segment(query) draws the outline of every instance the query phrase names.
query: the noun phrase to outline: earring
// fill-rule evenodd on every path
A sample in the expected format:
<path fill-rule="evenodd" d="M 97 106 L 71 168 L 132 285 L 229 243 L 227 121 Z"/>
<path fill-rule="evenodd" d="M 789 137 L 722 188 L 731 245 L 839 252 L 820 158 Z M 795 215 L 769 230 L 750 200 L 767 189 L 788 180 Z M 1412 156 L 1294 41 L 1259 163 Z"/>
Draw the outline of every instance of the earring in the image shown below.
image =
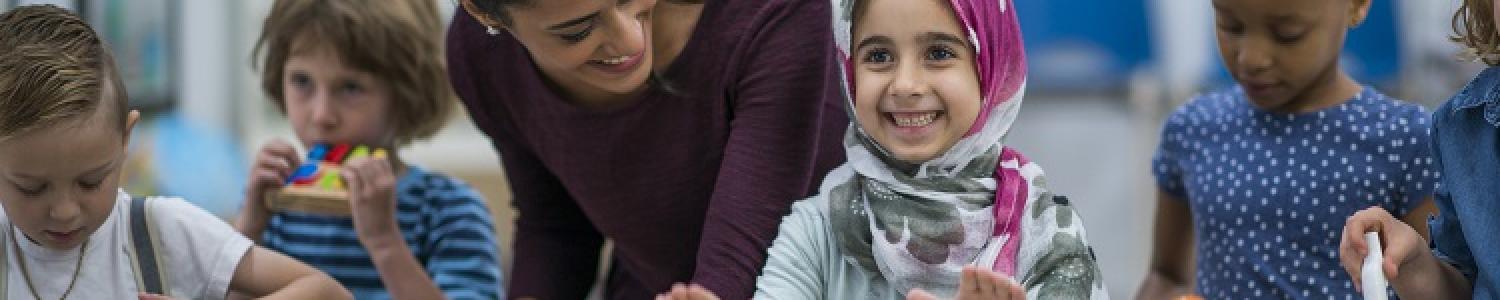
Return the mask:
<path fill-rule="evenodd" d="M 498 29 L 493 26 L 486 26 L 486 33 L 489 35 L 494 36 L 499 34 L 500 32 Z"/>

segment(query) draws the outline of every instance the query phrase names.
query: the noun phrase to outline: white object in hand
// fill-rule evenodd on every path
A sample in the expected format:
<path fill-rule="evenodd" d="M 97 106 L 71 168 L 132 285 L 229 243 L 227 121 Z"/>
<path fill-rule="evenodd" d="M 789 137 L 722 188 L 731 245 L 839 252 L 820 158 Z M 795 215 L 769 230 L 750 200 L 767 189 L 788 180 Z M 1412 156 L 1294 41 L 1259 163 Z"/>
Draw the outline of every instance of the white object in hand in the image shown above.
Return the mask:
<path fill-rule="evenodd" d="M 1383 253 L 1378 233 L 1376 232 L 1367 232 L 1364 236 L 1368 250 L 1361 269 L 1362 292 L 1365 300 L 1387 300 L 1387 281 L 1383 273 Z"/>

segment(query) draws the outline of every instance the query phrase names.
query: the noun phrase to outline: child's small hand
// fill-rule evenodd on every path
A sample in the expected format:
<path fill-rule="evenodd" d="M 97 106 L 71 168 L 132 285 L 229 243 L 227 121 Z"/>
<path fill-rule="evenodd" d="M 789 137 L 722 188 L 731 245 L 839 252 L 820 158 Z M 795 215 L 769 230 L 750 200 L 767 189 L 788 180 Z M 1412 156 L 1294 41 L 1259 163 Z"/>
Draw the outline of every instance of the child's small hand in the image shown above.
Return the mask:
<path fill-rule="evenodd" d="M 1372 207 L 1360 211 L 1348 218 L 1342 234 L 1339 251 L 1341 264 L 1354 281 L 1353 286 L 1358 290 L 1361 286 L 1361 267 L 1368 250 L 1364 237 L 1365 232 L 1378 232 L 1383 246 L 1384 264 L 1383 269 L 1387 279 L 1393 283 L 1397 279 L 1403 265 L 1421 257 L 1432 257 L 1431 251 L 1424 240 L 1413 228 L 1397 219 L 1381 207 Z"/>
<path fill-rule="evenodd" d="M 280 139 L 275 139 L 262 146 L 252 167 L 243 210 L 241 214 L 246 217 L 255 218 L 262 223 L 269 214 L 264 203 L 265 193 L 269 190 L 281 187 L 301 163 L 296 150 L 290 143 Z"/>
<path fill-rule="evenodd" d="M 369 243 L 371 238 L 400 238 L 400 233 L 395 220 L 395 211 L 396 203 L 394 193 L 396 178 L 390 161 L 384 158 L 363 157 L 346 160 L 341 175 L 347 184 L 354 225 L 361 242 Z"/>
<path fill-rule="evenodd" d="M 685 285 L 680 283 L 674 285 L 670 291 L 660 294 L 656 298 L 656 300 L 718 300 L 719 298 L 710 291 L 696 284 L 689 284 Z"/>
<path fill-rule="evenodd" d="M 1025 299 L 1025 293 L 1019 285 L 1006 276 L 993 271 L 976 269 L 972 267 L 964 267 L 958 288 L 957 300 L 1002 300 Z M 936 296 L 930 294 L 920 289 L 914 289 L 908 293 L 907 300 L 937 300 Z"/>
<path fill-rule="evenodd" d="M 142 293 L 138 293 L 138 300 L 171 300 L 174 299 L 167 296 L 154 294 Z"/>

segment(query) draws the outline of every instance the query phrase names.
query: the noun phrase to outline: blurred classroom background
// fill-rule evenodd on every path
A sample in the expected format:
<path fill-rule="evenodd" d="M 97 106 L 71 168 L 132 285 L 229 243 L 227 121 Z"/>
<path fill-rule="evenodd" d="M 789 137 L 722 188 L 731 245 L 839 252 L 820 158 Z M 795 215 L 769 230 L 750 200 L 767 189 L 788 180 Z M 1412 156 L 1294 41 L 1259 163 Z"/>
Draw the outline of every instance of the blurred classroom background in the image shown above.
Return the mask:
<path fill-rule="evenodd" d="M 1215 42 L 1210 0 L 1014 0 L 1020 12 L 1029 55 L 1031 78 L 1025 108 L 1008 141 L 1047 168 L 1053 187 L 1077 202 L 1113 298 L 1132 299 L 1149 261 L 1155 187 L 1148 167 L 1162 118 L 1193 94 L 1233 84 L 1221 66 Z M 188 0 L 0 0 L 0 8 L 46 2 L 77 10 L 93 22 L 111 44 L 127 80 L 132 104 L 149 117 L 137 130 L 127 187 L 132 193 L 182 196 L 227 219 L 240 207 L 250 157 L 260 144 L 272 138 L 294 139 L 288 125 L 261 92 L 250 52 L 272 1 Z M 1341 65 L 1357 79 L 1391 95 L 1430 107 L 1441 104 L 1483 66 L 1456 60 L 1459 47 L 1449 41 L 1451 16 L 1458 0 L 1376 0 L 1366 23 L 1351 31 Z M 462 112 L 436 138 L 405 148 L 406 159 L 462 178 L 481 190 L 491 203 L 508 267 L 512 211 L 508 186 L 495 151 Z M 437 0 L 447 18 L 454 12 L 454 0 Z"/>

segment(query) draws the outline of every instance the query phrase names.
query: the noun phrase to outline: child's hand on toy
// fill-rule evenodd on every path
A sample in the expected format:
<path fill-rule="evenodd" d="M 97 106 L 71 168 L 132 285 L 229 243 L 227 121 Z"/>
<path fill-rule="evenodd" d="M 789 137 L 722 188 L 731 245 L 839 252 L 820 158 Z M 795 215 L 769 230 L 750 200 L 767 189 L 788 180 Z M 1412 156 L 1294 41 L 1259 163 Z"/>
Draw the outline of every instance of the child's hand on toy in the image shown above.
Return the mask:
<path fill-rule="evenodd" d="M 397 181 L 390 161 L 385 158 L 367 157 L 351 158 L 345 162 L 341 175 L 347 186 L 354 225 L 361 242 L 371 242 L 370 238 L 389 238 L 402 239 L 394 216 L 396 204 L 394 190 Z"/>
<path fill-rule="evenodd" d="M 1025 293 L 1019 285 L 1006 276 L 993 271 L 979 269 L 971 267 L 964 267 L 958 288 L 957 300 L 1002 300 L 1025 299 Z M 919 289 L 914 289 L 908 293 L 907 300 L 937 300 L 937 297 Z"/>
<path fill-rule="evenodd" d="M 265 195 L 269 190 L 282 187 L 287 179 L 291 176 L 301 162 L 296 150 L 291 144 L 281 139 L 276 139 L 269 142 L 260 148 L 251 171 L 250 181 L 247 187 L 246 197 L 242 214 L 251 217 L 263 219 L 269 215 L 268 210 L 264 203 Z"/>
<path fill-rule="evenodd" d="M 710 291 L 697 284 L 689 284 L 685 285 L 680 283 L 674 285 L 670 291 L 660 294 L 655 298 L 658 300 L 718 300 L 719 298 Z"/>
<path fill-rule="evenodd" d="M 1354 287 L 1358 290 L 1361 286 L 1361 267 L 1368 250 L 1368 246 L 1364 239 L 1365 232 L 1378 232 L 1383 246 L 1383 270 L 1386 277 L 1390 282 L 1395 282 L 1401 272 L 1402 265 L 1423 257 L 1432 257 L 1431 251 L 1424 240 L 1415 230 L 1380 207 L 1371 207 L 1358 212 L 1347 219 L 1341 238 L 1339 252 L 1341 264 L 1352 278 Z"/>

